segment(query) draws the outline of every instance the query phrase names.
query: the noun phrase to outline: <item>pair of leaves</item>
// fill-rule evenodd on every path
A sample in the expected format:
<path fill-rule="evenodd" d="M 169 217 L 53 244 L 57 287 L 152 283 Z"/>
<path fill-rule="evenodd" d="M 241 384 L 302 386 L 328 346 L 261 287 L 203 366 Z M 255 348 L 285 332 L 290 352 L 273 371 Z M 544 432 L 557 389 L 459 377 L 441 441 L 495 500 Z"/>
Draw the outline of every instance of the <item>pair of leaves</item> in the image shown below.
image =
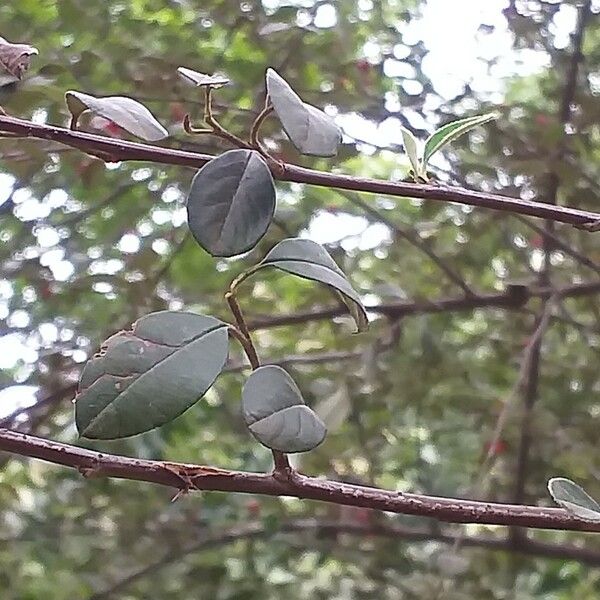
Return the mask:
<path fill-rule="evenodd" d="M 425 141 L 422 154 L 419 147 L 420 143 L 410 131 L 402 126 L 401 130 L 404 147 L 410 161 L 415 180 L 427 180 L 427 165 L 433 154 L 465 133 L 478 126 L 497 118 L 497 113 L 489 113 L 487 114 L 469 117 L 451 122 L 443 126 L 436 131 Z"/>
<path fill-rule="evenodd" d="M 65 95 L 66 105 L 76 121 L 84 112 L 89 111 L 113 122 L 120 127 L 135 136 L 148 141 L 158 141 L 168 136 L 168 132 L 144 105 L 130 98 L 121 96 L 105 97 L 96 97 L 85 93 L 74 91 L 68 91 Z"/>
<path fill-rule="evenodd" d="M 199 170 L 193 178 L 187 201 L 188 224 L 193 235 L 199 245 L 213 256 L 229 257 L 251 250 L 265 234 L 274 214 L 276 199 L 275 185 L 269 168 L 258 152 L 241 149 L 226 152 L 212 160 Z"/>
<path fill-rule="evenodd" d="M 75 405 L 77 428 L 81 436 L 98 439 L 110 439 L 131 436 L 162 425 L 174 419 L 198 401 L 212 385 L 224 367 L 228 354 L 228 333 L 226 324 L 212 317 L 184 312 L 161 311 L 144 316 L 133 324 L 132 330 L 119 332 L 105 341 L 99 354 L 88 361 L 82 373 Z"/>
<path fill-rule="evenodd" d="M 31 56 L 38 54 L 38 50 L 34 47 L 24 44 L 16 44 L 8 42 L 5 38 L 0 37 L 0 72 L 4 71 L 5 75 L 1 80 L 1 84 L 4 85 L 21 79 L 30 66 L 30 62 Z"/>
<path fill-rule="evenodd" d="M 94 439 L 112 439 L 132 436 L 168 423 L 192 406 L 207 392 L 223 369 L 228 356 L 228 333 L 226 324 L 212 317 L 183 312 L 162 311 L 144 316 L 133 324 L 132 331 L 121 331 L 105 341 L 99 354 L 86 363 L 81 376 L 76 401 L 76 425 L 81 436 Z M 299 390 L 289 375 L 281 367 L 267 366 L 255 370 L 245 384 L 242 397 L 243 416 L 252 434 L 267 447 L 285 452 L 300 452 L 309 450 L 322 443 L 327 430 L 317 415 L 305 405 Z"/>
<path fill-rule="evenodd" d="M 326 157 L 335 156 L 342 137 L 341 131 L 329 116 L 319 109 L 302 101 L 287 82 L 275 71 L 275 70 L 268 68 L 266 75 L 267 94 L 280 121 L 286 133 L 292 142 L 302 154 Z"/>
<path fill-rule="evenodd" d="M 260 367 L 251 373 L 242 390 L 242 412 L 245 422 L 253 436 L 266 447 L 283 452 L 291 453 L 308 451 L 322 443 L 328 431 L 321 419 L 305 404 L 300 391 L 291 377 L 283 368 L 273 365 Z"/>
<path fill-rule="evenodd" d="M 555 502 L 579 518 L 600 523 L 600 505 L 579 486 L 569 479 L 559 477 L 550 479 L 548 483 L 548 489 Z"/>

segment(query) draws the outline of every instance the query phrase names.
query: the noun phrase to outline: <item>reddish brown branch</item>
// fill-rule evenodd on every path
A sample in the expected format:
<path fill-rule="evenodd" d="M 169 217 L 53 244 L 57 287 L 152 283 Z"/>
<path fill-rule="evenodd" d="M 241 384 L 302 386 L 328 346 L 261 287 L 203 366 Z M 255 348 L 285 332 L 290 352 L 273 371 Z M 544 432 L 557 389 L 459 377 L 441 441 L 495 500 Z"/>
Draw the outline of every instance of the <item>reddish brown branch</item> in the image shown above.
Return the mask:
<path fill-rule="evenodd" d="M 431 301 L 400 301 L 367 306 L 368 312 L 395 318 L 418 314 L 422 314 L 469 311 L 478 308 L 501 308 L 509 310 L 519 310 L 532 298 L 548 299 L 555 294 L 562 298 L 592 295 L 600 293 L 600 281 L 582 284 L 574 284 L 555 288 L 547 287 L 508 286 L 505 292 L 493 294 L 481 294 L 467 297 L 449 298 L 443 298 Z M 298 324 L 313 321 L 335 318 L 347 314 L 347 308 L 340 306 L 318 309 L 250 320 L 247 325 L 251 330 Z"/>
<path fill-rule="evenodd" d="M 396 513 L 429 517 L 445 522 L 491 524 L 595 532 L 600 533 L 600 523 L 589 522 L 576 518 L 563 509 L 480 502 L 458 499 L 426 496 L 352 485 L 293 473 L 289 480 L 270 474 L 234 471 L 212 467 L 138 459 L 97 452 L 0 428 L 0 450 L 78 469 L 85 477 L 112 477 L 150 482 L 183 490 L 205 490 L 259 494 L 273 496 L 289 496 L 344 505 L 376 509 Z"/>
<path fill-rule="evenodd" d="M 600 213 L 552 205 L 469 190 L 462 188 L 378 180 L 317 171 L 283 163 L 280 168 L 274 170 L 274 176 L 282 180 L 340 189 L 375 193 L 398 197 L 404 197 L 456 203 L 547 219 L 584 227 L 600 222 Z M 157 163 L 199 168 L 214 157 L 209 155 L 119 140 L 53 126 L 41 124 L 6 116 L 0 116 L 0 131 L 27 137 L 56 141 L 94 155 L 110 156 L 113 161 L 130 160 L 142 160 Z"/>
<path fill-rule="evenodd" d="M 260 522 L 250 522 L 215 533 L 207 533 L 202 539 L 175 551 L 171 550 L 162 557 L 133 572 L 110 587 L 89 597 L 88 600 L 101 600 L 108 599 L 142 579 L 152 576 L 162 569 L 179 562 L 187 556 L 213 548 L 245 539 L 255 539 L 270 538 L 277 534 L 302 533 L 312 532 L 316 536 L 320 534 L 343 534 L 357 536 L 363 539 L 374 537 L 387 538 L 400 542 L 423 542 L 436 541 L 447 544 L 455 543 L 457 539 L 456 535 L 394 525 L 364 525 L 357 523 L 342 523 L 335 521 L 323 521 L 312 519 L 299 519 L 281 524 L 277 529 L 267 528 Z M 494 551 L 514 552 L 523 555 L 547 558 L 559 558 L 565 560 L 575 560 L 591 566 L 600 566 L 600 551 L 568 545 L 552 544 L 528 540 L 516 545 L 509 540 L 478 536 L 470 536 L 461 540 L 464 546 L 488 549 Z M 352 546 L 357 550 L 362 550 L 359 543 Z"/>

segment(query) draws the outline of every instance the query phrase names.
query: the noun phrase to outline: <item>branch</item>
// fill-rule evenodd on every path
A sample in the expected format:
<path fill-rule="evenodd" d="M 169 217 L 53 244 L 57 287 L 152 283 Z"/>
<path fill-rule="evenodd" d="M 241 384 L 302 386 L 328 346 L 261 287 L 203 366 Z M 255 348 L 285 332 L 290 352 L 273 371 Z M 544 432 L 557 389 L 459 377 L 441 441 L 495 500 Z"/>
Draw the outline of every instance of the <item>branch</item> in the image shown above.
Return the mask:
<path fill-rule="evenodd" d="M 386 225 L 395 235 L 404 239 L 424 253 L 449 279 L 463 290 L 467 296 L 475 294 L 459 274 L 454 271 L 448 264 L 433 252 L 415 229 L 407 226 L 402 227 L 398 225 L 372 206 L 365 202 L 356 194 L 346 192 L 342 194 L 346 199 L 360 208 L 376 220 Z"/>
<path fill-rule="evenodd" d="M 600 524 L 579 519 L 563 509 L 482 502 L 405 493 L 342 483 L 320 478 L 307 476 L 294 472 L 286 479 L 277 476 L 276 472 L 268 474 L 227 470 L 214 467 L 138 459 L 98 452 L 0 428 L 0 450 L 74 468 L 87 477 L 111 477 L 149 482 L 176 488 L 182 491 L 203 490 L 260 494 L 271 496 L 287 496 L 379 510 L 395 513 L 429 517 L 446 522 L 517 526 L 595 532 L 600 533 Z"/>
<path fill-rule="evenodd" d="M 378 314 L 393 318 L 405 317 L 410 315 L 449 312 L 469 311 L 478 308 L 501 308 L 509 310 L 520 310 L 532 298 L 548 299 L 556 294 L 562 298 L 592 295 L 600 293 L 600 282 L 574 284 L 556 288 L 548 287 L 531 287 L 510 284 L 505 292 L 493 294 L 482 294 L 474 296 L 453 298 L 445 298 L 429 301 L 417 301 L 413 302 L 403 301 L 366 306 L 367 312 Z M 346 315 L 348 310 L 340 305 L 330 308 L 318 309 L 269 317 L 259 318 L 249 321 L 248 326 L 250 330 L 269 328 L 280 326 L 299 324 L 311 321 L 324 320 Z"/>
<path fill-rule="evenodd" d="M 375 193 L 398 197 L 424 199 L 442 202 L 451 202 L 552 220 L 592 229 L 600 222 L 600 213 L 558 206 L 469 190 L 462 188 L 377 180 L 318 171 L 283 163 L 280 169 L 274 169 L 274 177 L 281 180 L 340 189 Z M 0 116 L 0 131 L 26 137 L 51 140 L 76 148 L 93 155 L 109 155 L 113 161 L 132 160 L 142 160 L 160 163 L 198 168 L 211 160 L 213 156 L 114 139 L 59 127 L 35 123 L 12 117 Z"/>
<path fill-rule="evenodd" d="M 356 523 L 341 523 L 337 521 L 324 521 L 313 519 L 300 519 L 281 524 L 277 529 L 267 528 L 260 522 L 251 522 L 216 533 L 209 533 L 200 540 L 183 548 L 168 552 L 162 557 L 135 571 L 106 589 L 90 596 L 87 600 L 102 600 L 110 598 L 141 579 L 150 576 L 189 555 L 244 539 L 271 538 L 278 534 L 313 532 L 315 536 L 328 533 L 352 535 L 362 538 L 376 537 L 415 542 L 423 542 L 438 541 L 449 545 L 456 541 L 458 535 L 431 532 L 427 530 L 393 525 L 363 525 Z M 592 566 L 600 566 L 600 552 L 595 550 L 565 545 L 551 544 L 528 540 L 521 545 L 514 545 L 508 540 L 479 536 L 470 536 L 461 541 L 465 546 L 482 548 L 498 551 L 514 552 L 535 557 L 570 559 Z M 353 547 L 360 550 L 358 545 Z"/>

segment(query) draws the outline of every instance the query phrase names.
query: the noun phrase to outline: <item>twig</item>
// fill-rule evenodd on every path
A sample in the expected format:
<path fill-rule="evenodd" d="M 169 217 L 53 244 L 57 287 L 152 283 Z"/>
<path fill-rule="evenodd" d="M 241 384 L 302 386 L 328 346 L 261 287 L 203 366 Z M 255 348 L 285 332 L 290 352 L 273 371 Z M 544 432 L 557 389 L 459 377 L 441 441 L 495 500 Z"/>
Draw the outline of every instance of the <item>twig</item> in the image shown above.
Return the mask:
<path fill-rule="evenodd" d="M 600 213 L 553 205 L 469 190 L 463 188 L 378 180 L 324 172 L 304 168 L 286 163 L 283 169 L 274 169 L 274 176 L 281 180 L 333 188 L 382 194 L 397 197 L 425 199 L 442 202 L 452 202 L 507 212 L 554 220 L 580 227 L 600 221 Z M 21 136 L 57 141 L 92 154 L 100 152 L 111 156 L 113 160 L 138 160 L 198 168 L 215 157 L 214 156 L 109 138 L 101 136 L 33 122 L 6 116 L 0 116 L 0 131 L 16 133 Z"/>
<path fill-rule="evenodd" d="M 261 494 L 271 496 L 290 496 L 344 505 L 376 509 L 401 514 L 418 515 L 448 522 L 506 525 L 593 532 L 600 533 L 600 523 L 589 522 L 576 517 L 564 509 L 483 502 L 406 493 L 354 485 L 298 474 L 289 479 L 277 477 L 275 473 L 270 474 L 234 471 L 179 463 L 169 463 L 169 468 L 162 462 L 102 453 L 0 428 L 0 450 L 78 469 L 91 477 L 112 477 L 149 482 L 182 489 L 182 477 L 186 476 L 186 484 L 192 484 L 190 489 Z"/>
<path fill-rule="evenodd" d="M 342 192 L 342 195 L 349 201 L 359 207 L 378 221 L 384 224 L 388 227 L 398 236 L 403 238 L 416 247 L 429 257 L 446 275 L 449 279 L 463 290 L 467 296 L 475 295 L 473 291 L 467 284 L 460 275 L 453 270 L 448 264 L 435 254 L 421 238 L 417 231 L 406 226 L 402 227 L 389 219 L 388 217 L 362 200 L 358 195 L 350 192 Z"/>
<path fill-rule="evenodd" d="M 395 525 L 363 525 L 356 523 L 341 523 L 337 521 L 324 521 L 313 519 L 301 519 L 280 524 L 276 530 L 266 527 L 260 522 L 249 522 L 218 533 L 203 535 L 202 539 L 175 551 L 170 551 L 160 558 L 139 569 L 105 589 L 90 596 L 87 600 L 104 600 L 112 597 L 138 581 L 150 576 L 190 555 L 209 549 L 244 539 L 269 538 L 280 534 L 312 532 L 316 538 L 319 533 L 333 533 L 357 536 L 361 538 L 376 537 L 387 538 L 401 542 L 427 542 L 436 541 L 447 544 L 453 543 L 456 538 L 454 534 L 438 533 L 424 529 L 411 528 Z M 575 560 L 591 566 L 600 566 L 600 552 L 579 547 L 531 541 L 527 541 L 521 545 L 514 546 L 510 540 L 479 536 L 468 536 L 462 541 L 465 546 L 485 548 L 494 551 L 516 552 L 527 556 Z M 352 546 L 360 551 L 360 544 Z"/>

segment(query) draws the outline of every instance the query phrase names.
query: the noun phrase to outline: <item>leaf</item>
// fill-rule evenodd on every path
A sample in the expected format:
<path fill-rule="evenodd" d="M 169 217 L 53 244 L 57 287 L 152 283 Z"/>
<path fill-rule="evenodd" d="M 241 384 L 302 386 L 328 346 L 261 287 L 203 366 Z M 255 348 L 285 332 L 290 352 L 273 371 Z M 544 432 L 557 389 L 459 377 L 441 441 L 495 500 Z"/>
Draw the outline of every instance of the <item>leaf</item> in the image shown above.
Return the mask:
<path fill-rule="evenodd" d="M 345 275 L 322 246 L 310 240 L 295 238 L 289 238 L 278 243 L 257 266 L 259 268 L 271 266 L 303 278 L 319 282 L 334 288 L 341 296 L 355 322 L 359 332 L 367 329 L 368 323 L 366 312 L 359 295 L 351 286 Z"/>
<path fill-rule="evenodd" d="M 253 248 L 264 235 L 272 219 L 275 208 L 276 196 L 274 183 L 270 170 L 258 152 L 242 149 L 227 151 L 212 160 L 197 172 L 193 179 L 187 202 L 188 224 L 194 237 L 201 247 L 213 256 L 228 257 L 243 253 Z"/>
<path fill-rule="evenodd" d="M 168 131 L 159 123 L 148 109 L 140 103 L 128 97 L 116 96 L 99 98 L 83 93 L 69 90 L 65 95 L 67 105 L 72 115 L 76 118 L 87 110 L 112 121 L 133 135 L 148 141 L 158 141 L 168 136 Z"/>
<path fill-rule="evenodd" d="M 423 161 L 423 169 L 424 169 L 432 155 L 446 145 L 472 129 L 487 122 L 498 118 L 498 113 L 489 113 L 487 114 L 470 117 L 451 122 L 443 126 L 432 134 L 425 142 Z"/>
<path fill-rule="evenodd" d="M 582 488 L 569 479 L 557 477 L 559 478 L 551 478 L 548 482 L 548 489 L 555 502 L 576 516 L 589 521 L 600 522 L 600 505 L 592 498 Z"/>
<path fill-rule="evenodd" d="M 288 453 L 303 452 L 310 450 L 322 443 L 327 433 L 326 427 L 318 416 L 305 404 L 300 391 L 288 373 L 279 366 L 269 365 L 254 370 L 243 387 L 242 396 L 242 412 L 244 420 L 254 437 L 266 447 Z"/>
<path fill-rule="evenodd" d="M 417 140 L 411 131 L 401 126 L 401 130 L 404 148 L 410 161 L 414 173 L 417 177 L 421 175 L 421 168 L 419 158 L 418 144 Z"/>
<path fill-rule="evenodd" d="M 161 311 L 144 316 L 134 323 L 131 331 L 121 331 L 105 341 L 99 353 L 88 362 L 82 372 L 75 406 L 77 428 L 81 436 L 96 439 L 112 439 L 135 435 L 162 425 L 174 419 L 196 403 L 207 391 L 222 370 L 228 356 L 228 333 L 226 324 L 212 317 L 185 312 Z"/>
<path fill-rule="evenodd" d="M 337 155 L 337 150 L 342 138 L 341 130 L 329 116 L 314 106 L 304 103 L 283 78 L 275 70 L 268 68 L 266 75 L 267 92 L 275 112 L 280 120 L 285 131 L 292 142 L 302 154 L 327 157 Z"/>
<path fill-rule="evenodd" d="M 177 70 L 178 74 L 186 81 L 196 86 L 210 86 L 216 88 L 221 87 L 230 83 L 229 79 L 218 74 L 209 75 L 201 73 L 185 67 L 179 67 Z"/>
<path fill-rule="evenodd" d="M 333 431 L 338 430 L 349 417 L 351 410 L 351 399 L 349 390 L 346 383 L 342 382 L 336 391 L 328 397 L 324 398 L 317 403 L 315 407 L 315 412 L 322 420 L 329 431 Z"/>
<path fill-rule="evenodd" d="M 10 75 L 10 78 L 3 82 L 5 84 L 12 81 L 21 80 L 24 74 L 29 69 L 31 56 L 38 54 L 38 50 L 34 47 L 24 44 L 14 44 L 9 42 L 0 36 L 0 67 Z"/>

